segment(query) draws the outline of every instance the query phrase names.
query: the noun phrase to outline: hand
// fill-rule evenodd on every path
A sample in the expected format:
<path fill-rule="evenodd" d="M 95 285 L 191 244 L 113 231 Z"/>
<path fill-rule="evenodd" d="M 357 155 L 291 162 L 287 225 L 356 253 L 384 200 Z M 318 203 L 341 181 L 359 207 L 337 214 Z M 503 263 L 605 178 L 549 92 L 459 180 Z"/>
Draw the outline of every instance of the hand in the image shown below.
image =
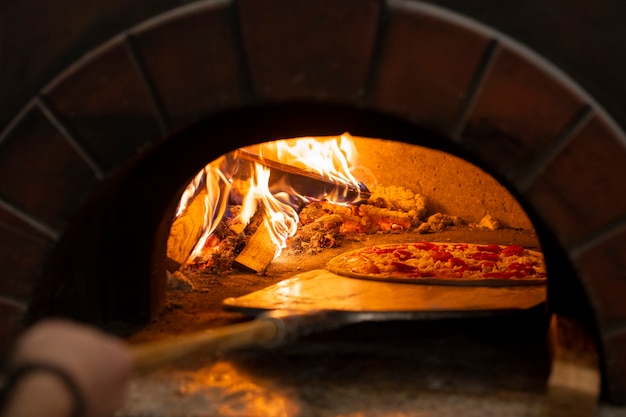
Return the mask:
<path fill-rule="evenodd" d="M 100 417 L 109 416 L 123 405 L 127 397 L 128 385 L 132 368 L 132 359 L 127 346 L 122 340 L 91 327 L 68 321 L 55 319 L 42 321 L 29 329 L 19 338 L 10 362 L 12 366 L 31 362 L 51 364 L 66 370 L 79 386 L 85 398 L 86 406 L 87 417 Z"/>

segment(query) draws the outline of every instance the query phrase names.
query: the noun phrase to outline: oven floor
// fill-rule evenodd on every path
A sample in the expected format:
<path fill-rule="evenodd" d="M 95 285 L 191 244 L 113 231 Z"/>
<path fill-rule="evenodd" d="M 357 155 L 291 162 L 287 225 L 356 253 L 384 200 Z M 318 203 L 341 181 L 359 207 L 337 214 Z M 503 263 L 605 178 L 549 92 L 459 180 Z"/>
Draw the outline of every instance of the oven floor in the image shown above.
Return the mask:
<path fill-rule="evenodd" d="M 198 355 L 133 378 L 129 400 L 117 417 L 431 417 L 547 416 L 546 387 L 550 364 L 546 340 L 547 319 L 544 307 L 523 312 L 492 317 L 400 322 L 361 323 L 310 336 L 288 345 L 272 349 L 252 348 L 212 356 Z M 129 337 L 130 342 L 139 343 L 244 320 L 240 314 L 221 310 L 221 299 L 257 290 L 307 269 L 320 268 L 335 254 L 351 249 L 350 243 L 313 257 L 294 259 L 281 255 L 263 276 L 236 274 L 219 277 L 194 276 L 195 290 L 187 292 L 170 291 L 163 313 L 147 327 Z M 478 234 L 472 230 L 472 241 L 479 243 L 521 244 L 536 249 L 536 237 L 517 231 Z M 430 241 L 470 241 L 465 230 L 427 236 Z M 597 415 L 604 417 L 626 416 L 626 409 L 602 405 Z M 378 237 L 375 242 L 357 242 L 353 245 L 381 243 L 381 239 L 393 240 L 426 239 L 422 237 L 394 236 Z"/>
<path fill-rule="evenodd" d="M 175 365 L 134 377 L 129 403 L 119 416 L 127 417 L 227 416 L 232 417 L 432 417 L 547 416 L 545 385 L 549 371 L 549 361 L 545 341 L 545 322 L 542 311 L 529 311 L 513 315 L 490 318 L 413 322 L 364 323 L 309 337 L 289 345 L 272 349 L 248 349 L 212 357 L 199 356 L 188 358 Z M 600 407 L 600 416 L 626 416 L 626 410 L 607 406 Z"/>

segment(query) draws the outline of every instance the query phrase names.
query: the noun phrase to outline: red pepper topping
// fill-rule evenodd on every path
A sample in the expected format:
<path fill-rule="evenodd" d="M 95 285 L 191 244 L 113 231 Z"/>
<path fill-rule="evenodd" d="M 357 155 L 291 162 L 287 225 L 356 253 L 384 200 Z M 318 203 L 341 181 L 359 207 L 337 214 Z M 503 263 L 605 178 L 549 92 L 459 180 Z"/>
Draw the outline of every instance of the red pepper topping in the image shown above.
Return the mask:
<path fill-rule="evenodd" d="M 449 252 L 441 251 L 437 251 L 439 252 L 433 252 L 432 254 L 432 258 L 436 261 L 445 261 L 450 259 L 453 258 L 453 254 Z"/>
<path fill-rule="evenodd" d="M 419 271 L 416 267 L 400 262 L 394 261 L 390 263 L 392 264 L 391 265 L 395 267 L 397 271 L 405 273 L 412 273 L 419 272 Z"/>
<path fill-rule="evenodd" d="M 477 246 L 478 250 L 487 252 L 500 253 L 500 252 L 502 249 L 499 245 L 495 244 L 491 244 L 487 245 L 479 245 Z"/>
<path fill-rule="evenodd" d="M 417 249 L 422 250 L 438 251 L 439 247 L 435 244 L 430 242 L 424 242 L 426 241 L 422 242 L 417 242 L 412 245 Z"/>
<path fill-rule="evenodd" d="M 455 257 L 453 257 L 448 260 L 448 261 L 453 267 L 458 266 L 465 266 L 467 265 L 465 261 L 462 259 Z"/>
<path fill-rule="evenodd" d="M 502 250 L 502 254 L 505 256 L 514 256 L 512 255 L 520 256 L 524 255 L 524 249 L 522 246 L 516 245 L 511 245 L 506 247 Z"/>
<path fill-rule="evenodd" d="M 518 274 L 515 276 L 522 277 L 529 275 L 535 274 L 535 269 L 530 264 L 520 263 L 515 262 L 510 265 L 507 269 L 512 272 Z"/>
<path fill-rule="evenodd" d="M 401 260 L 405 260 L 409 259 L 414 255 L 410 252 L 405 250 L 396 250 L 394 251 L 393 252 L 393 256 Z"/>
<path fill-rule="evenodd" d="M 481 262 L 481 267 L 486 268 L 493 268 L 496 266 L 496 262 L 494 261 L 489 260 Z"/>
<path fill-rule="evenodd" d="M 476 266 L 464 265 L 466 266 L 462 266 L 459 270 L 464 272 L 467 271 L 480 271 L 480 268 Z"/>
<path fill-rule="evenodd" d="M 500 259 L 499 254 L 490 252 L 476 252 L 471 255 L 471 258 L 475 260 L 488 260 L 497 261 Z"/>
<path fill-rule="evenodd" d="M 396 251 L 398 249 L 395 247 L 389 247 L 387 248 L 375 248 L 373 252 L 379 255 L 382 254 L 392 253 Z"/>

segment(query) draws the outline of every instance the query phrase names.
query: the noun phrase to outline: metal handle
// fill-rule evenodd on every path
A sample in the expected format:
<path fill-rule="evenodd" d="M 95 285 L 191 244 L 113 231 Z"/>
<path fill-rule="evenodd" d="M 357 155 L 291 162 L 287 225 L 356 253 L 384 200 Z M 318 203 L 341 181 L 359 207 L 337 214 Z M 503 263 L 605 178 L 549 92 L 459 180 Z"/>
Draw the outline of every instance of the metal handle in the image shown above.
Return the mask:
<path fill-rule="evenodd" d="M 273 347 L 296 339 L 307 334 L 338 326 L 327 320 L 326 314 L 320 311 L 302 312 L 278 311 L 271 311 L 252 321 L 196 332 L 163 340 L 136 345 L 131 347 L 134 358 L 135 369 L 140 371 L 153 369 L 200 352 L 209 354 L 258 345 Z"/>

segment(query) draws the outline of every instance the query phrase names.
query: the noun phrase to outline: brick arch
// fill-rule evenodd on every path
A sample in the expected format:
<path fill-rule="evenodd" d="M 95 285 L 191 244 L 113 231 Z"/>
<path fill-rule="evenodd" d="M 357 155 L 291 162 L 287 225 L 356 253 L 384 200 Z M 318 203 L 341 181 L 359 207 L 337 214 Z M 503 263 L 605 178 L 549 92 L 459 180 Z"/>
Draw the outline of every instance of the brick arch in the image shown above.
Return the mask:
<path fill-rule="evenodd" d="M 0 265 L 13 276 L 0 282 L 0 310 L 7 319 L 0 338 L 9 339 L 20 327 L 41 276 L 51 256 L 87 205 L 111 192 L 111 185 L 148 153 L 163 146 L 181 130 L 204 120 L 240 109 L 298 101 L 345 106 L 388 115 L 429 130 L 462 149 L 505 182 L 541 217 L 573 264 L 592 306 L 604 350 L 605 369 L 612 397 L 626 401 L 626 361 L 626 310 L 621 307 L 621 297 L 626 291 L 626 197 L 622 180 L 626 175 L 626 138 L 608 114 L 586 93 L 550 63 L 500 33 L 449 11 L 407 0 L 381 2 L 374 0 L 288 2 L 284 0 L 228 1 L 197 2 L 145 22 L 90 52 L 43 88 L 2 133 L 0 143 L 0 237 L 3 250 Z"/>

